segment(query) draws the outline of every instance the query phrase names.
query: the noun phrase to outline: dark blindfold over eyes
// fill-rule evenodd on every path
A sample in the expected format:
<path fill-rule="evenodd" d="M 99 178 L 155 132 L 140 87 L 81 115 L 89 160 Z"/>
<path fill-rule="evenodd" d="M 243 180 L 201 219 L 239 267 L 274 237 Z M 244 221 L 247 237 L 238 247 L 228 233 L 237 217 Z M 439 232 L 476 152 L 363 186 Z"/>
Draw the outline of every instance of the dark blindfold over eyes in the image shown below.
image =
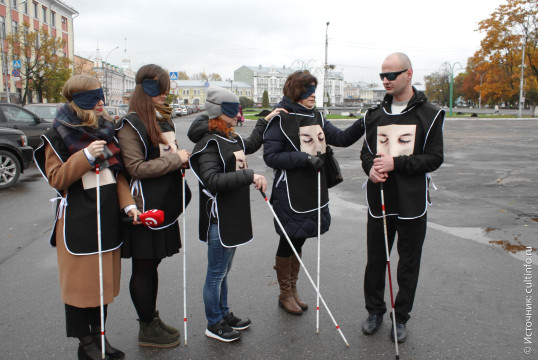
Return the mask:
<path fill-rule="evenodd" d="M 239 112 L 239 103 L 231 102 L 223 102 L 221 106 L 222 113 L 227 116 L 233 118 L 235 118 Z"/>
<path fill-rule="evenodd" d="M 94 108 L 100 100 L 105 100 L 102 87 L 97 89 L 88 91 L 78 92 L 73 94 L 73 102 L 80 108 L 86 110 L 90 110 Z"/>
<path fill-rule="evenodd" d="M 159 81 L 154 79 L 144 79 L 142 82 L 143 91 L 148 95 L 152 97 L 155 97 L 161 95 Z"/>
<path fill-rule="evenodd" d="M 311 95 L 315 93 L 316 89 L 317 86 L 312 84 L 311 85 L 307 85 L 306 88 L 305 92 L 303 92 L 300 96 L 300 98 L 301 100 L 306 99 L 311 96 Z"/>

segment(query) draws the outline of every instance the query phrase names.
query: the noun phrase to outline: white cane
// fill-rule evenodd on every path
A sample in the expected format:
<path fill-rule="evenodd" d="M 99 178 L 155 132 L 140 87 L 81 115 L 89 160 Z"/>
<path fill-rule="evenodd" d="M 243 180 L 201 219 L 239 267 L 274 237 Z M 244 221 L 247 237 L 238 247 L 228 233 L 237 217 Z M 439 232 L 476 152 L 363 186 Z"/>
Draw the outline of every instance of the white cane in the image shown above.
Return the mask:
<path fill-rule="evenodd" d="M 280 221 L 264 192 L 260 188 L 260 192 L 272 213 L 279 226 L 286 238 L 294 254 L 297 258 L 300 264 L 311 283 L 314 288 L 319 295 L 319 297 L 326 309 L 330 317 L 339 333 L 347 346 L 349 347 L 349 343 L 347 341 L 340 328 L 327 305 L 325 301 L 319 292 L 319 290 L 309 273 L 304 264 L 297 251 L 293 245 L 281 222 Z"/>
<path fill-rule="evenodd" d="M 320 295 L 319 291 L 320 285 L 320 262 L 321 240 L 321 177 L 320 175 L 322 170 L 318 170 L 317 175 L 318 190 L 317 194 L 318 202 L 318 213 L 317 211 L 318 219 L 317 223 L 318 227 L 318 231 L 317 254 L 317 290 L 318 288 L 317 294 L 316 317 L 316 333 L 319 334 L 319 307 Z"/>
<path fill-rule="evenodd" d="M 101 227 L 100 204 L 100 165 L 96 164 L 95 168 L 96 174 L 96 184 L 97 218 L 97 224 L 98 246 L 98 253 L 99 277 L 100 299 L 100 311 L 101 333 L 101 355 L 102 359 L 105 359 L 105 330 L 104 311 L 103 288 L 103 278 L 102 255 L 102 248 Z"/>
<path fill-rule="evenodd" d="M 396 322 L 395 309 L 394 305 L 392 283 L 391 279 L 390 260 L 390 256 L 388 242 L 388 238 L 386 220 L 386 216 L 384 198 L 384 194 L 383 183 L 380 183 L 381 203 L 384 231 L 385 245 L 388 275 L 390 291 L 392 310 L 392 319 L 394 338 L 396 356 L 396 360 L 400 359 L 399 358 L 399 353 L 397 337 Z"/>
<path fill-rule="evenodd" d="M 182 198 L 183 220 L 183 296 L 184 328 L 185 339 L 184 342 L 185 346 L 187 346 L 187 310 L 186 287 L 186 217 L 185 188 L 186 184 L 185 177 L 185 170 L 183 169 L 181 170 L 182 176 Z"/>

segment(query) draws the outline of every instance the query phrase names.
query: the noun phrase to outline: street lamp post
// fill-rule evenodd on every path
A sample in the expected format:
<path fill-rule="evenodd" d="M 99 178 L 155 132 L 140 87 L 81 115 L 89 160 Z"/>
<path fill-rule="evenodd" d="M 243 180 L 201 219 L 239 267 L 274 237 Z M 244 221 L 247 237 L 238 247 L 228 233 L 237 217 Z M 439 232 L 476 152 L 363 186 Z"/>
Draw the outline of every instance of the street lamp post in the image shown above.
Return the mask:
<path fill-rule="evenodd" d="M 225 80 L 228 82 L 230 82 L 230 91 L 233 92 L 233 79 L 229 78 Z"/>
<path fill-rule="evenodd" d="M 323 95 L 323 99 L 324 113 L 326 116 L 328 114 L 327 105 L 327 99 L 326 86 L 328 75 L 328 27 L 330 23 L 331 22 L 327 22 L 326 25 L 326 33 L 325 54 L 324 75 Z"/>
<path fill-rule="evenodd" d="M 459 65 L 461 70 L 463 68 L 461 64 L 458 62 L 451 64 L 449 62 L 445 62 L 442 66 L 444 66 L 446 71 L 449 73 L 450 77 L 450 81 L 449 106 L 449 115 L 451 116 L 453 113 L 453 85 L 455 66 Z"/>
<path fill-rule="evenodd" d="M 117 46 L 110 51 L 109 51 L 106 57 L 105 58 L 105 62 L 104 66 L 105 72 L 105 86 L 106 94 L 105 92 L 106 98 L 105 100 L 107 101 L 108 104 L 109 89 L 108 80 L 108 66 L 107 68 L 108 62 L 108 58 L 111 53 L 115 50 L 119 48 L 119 46 Z"/>
<path fill-rule="evenodd" d="M 479 109 L 481 109 L 481 89 L 484 75 L 486 74 L 487 70 L 485 71 L 480 75 L 479 74 L 480 78 L 480 82 L 479 97 Z"/>

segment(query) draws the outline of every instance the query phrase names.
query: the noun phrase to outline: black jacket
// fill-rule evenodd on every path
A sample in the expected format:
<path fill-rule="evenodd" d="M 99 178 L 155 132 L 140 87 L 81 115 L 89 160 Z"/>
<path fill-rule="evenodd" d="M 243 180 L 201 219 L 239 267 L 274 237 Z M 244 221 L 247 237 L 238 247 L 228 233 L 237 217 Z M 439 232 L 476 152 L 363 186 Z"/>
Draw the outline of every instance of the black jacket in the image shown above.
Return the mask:
<path fill-rule="evenodd" d="M 200 191 L 199 234 L 200 240 L 207 242 L 210 222 L 218 224 L 220 240 L 223 246 L 231 247 L 243 244 L 252 239 L 252 227 L 250 213 L 250 203 L 249 186 L 253 183 L 254 171 L 246 166 L 242 170 L 234 153 L 241 152 L 250 154 L 258 150 L 262 144 L 262 135 L 268 122 L 263 119 L 259 120 L 251 135 L 245 139 L 237 135 L 227 139 L 225 135 L 215 132 L 210 132 L 208 128 L 208 119 L 207 115 L 201 115 L 193 123 L 188 132 L 188 138 L 196 144 L 189 162 L 193 171 L 198 178 Z"/>
<path fill-rule="evenodd" d="M 280 122 L 294 117 L 286 116 L 276 116 L 269 124 L 264 135 L 264 159 L 267 165 L 274 169 L 274 179 L 271 197 L 271 201 L 276 212 L 288 235 L 293 238 L 308 238 L 317 236 L 317 210 L 308 212 L 294 212 L 290 206 L 287 186 L 283 181 L 279 181 L 284 170 L 289 170 L 306 167 L 308 155 L 304 152 L 298 151 L 283 132 Z M 342 147 L 347 147 L 358 141 L 364 133 L 364 126 L 361 118 L 345 130 L 341 130 L 323 118 L 322 127 L 327 144 Z M 325 233 L 330 227 L 331 218 L 328 206 L 322 206 L 321 211 L 321 233 Z M 279 226 L 275 224 L 276 233 L 283 235 Z M 288 111 L 296 111 L 300 108 L 296 107 Z M 316 109 L 308 113 L 317 113 Z M 314 171 L 312 176 L 316 176 Z M 312 196 L 316 196 L 315 192 Z"/>
<path fill-rule="evenodd" d="M 444 111 L 429 103 L 424 93 L 413 88 L 414 94 L 401 114 L 391 114 L 392 95 L 386 95 L 381 107 L 368 110 L 365 115 L 365 139 L 361 153 L 362 167 L 368 176 L 377 152 L 377 145 L 378 127 L 390 125 L 411 125 L 416 126 L 415 140 L 412 154 L 394 156 L 394 170 L 388 174 L 388 178 L 384 185 L 385 206 L 387 215 L 396 215 L 402 219 L 411 219 L 425 215 L 429 200 L 428 187 L 430 179 L 429 174 L 439 168 L 443 162 L 443 135 Z M 380 186 L 369 180 L 367 186 L 367 197 L 370 214 L 375 217 L 382 216 L 381 209 Z"/>

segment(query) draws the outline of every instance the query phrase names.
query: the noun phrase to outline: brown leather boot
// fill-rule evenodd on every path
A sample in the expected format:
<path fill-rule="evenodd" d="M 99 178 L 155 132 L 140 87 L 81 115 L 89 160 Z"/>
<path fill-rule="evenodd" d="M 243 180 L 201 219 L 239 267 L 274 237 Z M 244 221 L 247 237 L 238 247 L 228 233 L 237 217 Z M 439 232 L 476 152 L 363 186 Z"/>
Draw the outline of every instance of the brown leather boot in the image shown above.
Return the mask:
<path fill-rule="evenodd" d="M 289 313 L 295 315 L 302 315 L 303 312 L 301 308 L 297 303 L 294 298 L 293 293 L 291 287 L 291 270 L 292 256 L 288 257 L 276 257 L 276 264 L 274 267 L 277 273 L 277 277 L 280 287 L 279 306 Z"/>
<path fill-rule="evenodd" d="M 302 301 L 299 296 L 297 290 L 296 284 L 298 279 L 298 275 L 300 270 L 300 263 L 296 256 L 294 255 L 292 256 L 291 267 L 291 287 L 294 298 L 296 302 L 304 312 L 306 310 L 308 309 L 308 304 Z M 301 253 L 299 253 L 299 257 L 301 257 Z"/>

